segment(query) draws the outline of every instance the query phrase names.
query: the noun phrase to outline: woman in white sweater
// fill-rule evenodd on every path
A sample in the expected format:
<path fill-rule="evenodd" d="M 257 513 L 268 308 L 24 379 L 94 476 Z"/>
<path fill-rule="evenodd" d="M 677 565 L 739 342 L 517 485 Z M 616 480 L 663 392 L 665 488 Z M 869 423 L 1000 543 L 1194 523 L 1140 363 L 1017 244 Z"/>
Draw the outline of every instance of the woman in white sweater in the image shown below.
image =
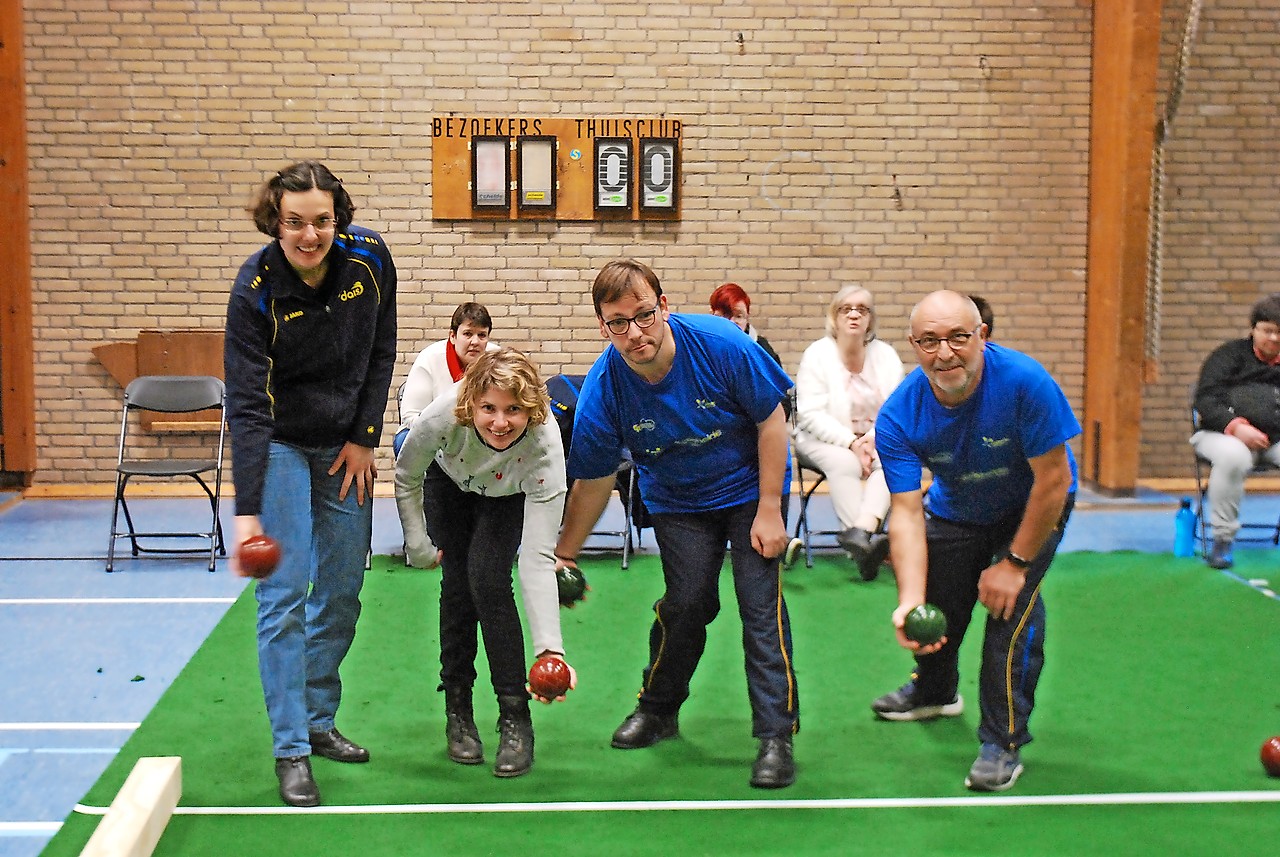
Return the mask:
<path fill-rule="evenodd" d="M 535 366 L 523 353 L 509 347 L 483 353 L 466 370 L 455 397 L 439 396 L 414 419 L 396 465 L 396 497 L 408 558 L 418 567 L 432 567 L 438 557 L 442 568 L 440 609 L 441 687 L 445 692 L 447 753 L 458 764 L 480 764 L 484 753 L 473 719 L 472 687 L 476 677 L 477 629 L 482 637 L 499 711 L 499 740 L 494 775 L 509 778 L 525 774 L 533 764 L 533 741 L 523 631 L 512 588 L 512 566 L 518 551 L 520 589 L 535 653 L 563 657 L 554 551 L 566 494 L 565 461 L 559 430 L 549 415 L 547 394 Z"/>
<path fill-rule="evenodd" d="M 876 317 L 871 293 L 859 285 L 846 285 L 837 292 L 829 304 L 826 321 L 827 335 L 811 344 L 803 354 L 796 380 L 797 404 L 795 446 L 798 456 L 825 473 L 833 506 L 842 528 L 836 539 L 858 565 L 863 580 L 873 580 L 888 551 L 887 536 L 875 535 L 888 511 L 890 498 L 874 448 L 874 424 L 880 406 L 904 377 L 903 363 L 893 347 L 876 338 Z"/>

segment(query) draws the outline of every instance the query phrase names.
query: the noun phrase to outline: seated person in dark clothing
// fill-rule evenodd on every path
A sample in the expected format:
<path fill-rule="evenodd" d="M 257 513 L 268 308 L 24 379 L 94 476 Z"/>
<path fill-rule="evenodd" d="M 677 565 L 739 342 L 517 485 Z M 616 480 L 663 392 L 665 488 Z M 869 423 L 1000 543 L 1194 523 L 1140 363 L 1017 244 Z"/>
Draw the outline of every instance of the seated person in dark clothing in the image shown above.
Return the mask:
<path fill-rule="evenodd" d="M 1239 525 L 1239 509 L 1248 472 L 1263 460 L 1280 467 L 1280 293 L 1258 300 L 1251 312 L 1249 337 L 1231 340 L 1217 347 L 1203 363 L 1193 402 L 1200 419 L 1200 429 L 1189 439 L 1197 454 L 1212 463 L 1207 491 L 1208 523 L 1212 530 L 1212 546 L 1206 561 L 1212 568 L 1223 569 L 1233 566 L 1232 547 Z"/>

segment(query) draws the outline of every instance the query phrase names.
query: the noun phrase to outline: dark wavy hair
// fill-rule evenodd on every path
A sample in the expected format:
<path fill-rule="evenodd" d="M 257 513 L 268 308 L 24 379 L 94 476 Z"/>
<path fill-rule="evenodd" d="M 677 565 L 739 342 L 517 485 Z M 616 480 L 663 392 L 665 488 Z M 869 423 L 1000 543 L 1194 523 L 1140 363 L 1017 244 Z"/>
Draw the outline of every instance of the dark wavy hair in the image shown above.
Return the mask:
<path fill-rule="evenodd" d="M 282 169 L 262 185 L 248 211 L 252 214 L 254 222 L 259 231 L 273 238 L 279 238 L 279 218 L 281 198 L 285 192 L 297 192 L 318 189 L 332 194 L 337 231 L 343 231 L 351 224 L 356 208 L 341 182 L 324 164 L 311 159 L 293 164 Z"/>

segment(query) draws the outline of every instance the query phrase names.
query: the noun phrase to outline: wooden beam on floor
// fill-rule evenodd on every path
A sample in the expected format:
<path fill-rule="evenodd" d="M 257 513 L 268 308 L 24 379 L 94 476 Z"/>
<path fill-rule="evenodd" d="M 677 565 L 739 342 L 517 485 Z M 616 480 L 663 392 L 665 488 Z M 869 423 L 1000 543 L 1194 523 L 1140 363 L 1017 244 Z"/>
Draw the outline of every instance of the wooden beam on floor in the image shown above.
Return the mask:
<path fill-rule="evenodd" d="M 181 757 L 144 757 L 139 759 L 81 853 L 81 857 L 151 857 L 181 796 Z"/>

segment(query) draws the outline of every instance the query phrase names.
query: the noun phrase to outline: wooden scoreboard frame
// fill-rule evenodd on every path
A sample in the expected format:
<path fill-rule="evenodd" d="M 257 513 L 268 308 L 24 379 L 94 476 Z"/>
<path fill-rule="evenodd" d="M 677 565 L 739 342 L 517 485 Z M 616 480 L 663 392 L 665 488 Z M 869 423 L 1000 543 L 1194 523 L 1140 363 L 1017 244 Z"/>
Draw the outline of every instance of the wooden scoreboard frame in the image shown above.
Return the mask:
<path fill-rule="evenodd" d="M 678 221 L 681 216 L 681 120 L 661 118 L 525 118 L 448 116 L 432 119 L 432 218 L 441 220 Z M 599 206 L 596 183 L 602 179 L 597 162 L 597 140 L 628 140 L 627 197 L 625 205 Z M 505 204 L 479 204 L 474 190 L 478 166 L 473 143 L 480 142 L 490 146 L 506 140 L 508 176 Z M 550 141 L 554 159 L 553 179 L 549 192 L 550 204 L 530 206 L 523 196 L 521 141 Z M 670 200 L 662 205 L 643 204 L 641 156 L 643 145 L 657 140 L 671 149 Z M 615 175 L 618 165 L 611 162 L 611 175 Z"/>

